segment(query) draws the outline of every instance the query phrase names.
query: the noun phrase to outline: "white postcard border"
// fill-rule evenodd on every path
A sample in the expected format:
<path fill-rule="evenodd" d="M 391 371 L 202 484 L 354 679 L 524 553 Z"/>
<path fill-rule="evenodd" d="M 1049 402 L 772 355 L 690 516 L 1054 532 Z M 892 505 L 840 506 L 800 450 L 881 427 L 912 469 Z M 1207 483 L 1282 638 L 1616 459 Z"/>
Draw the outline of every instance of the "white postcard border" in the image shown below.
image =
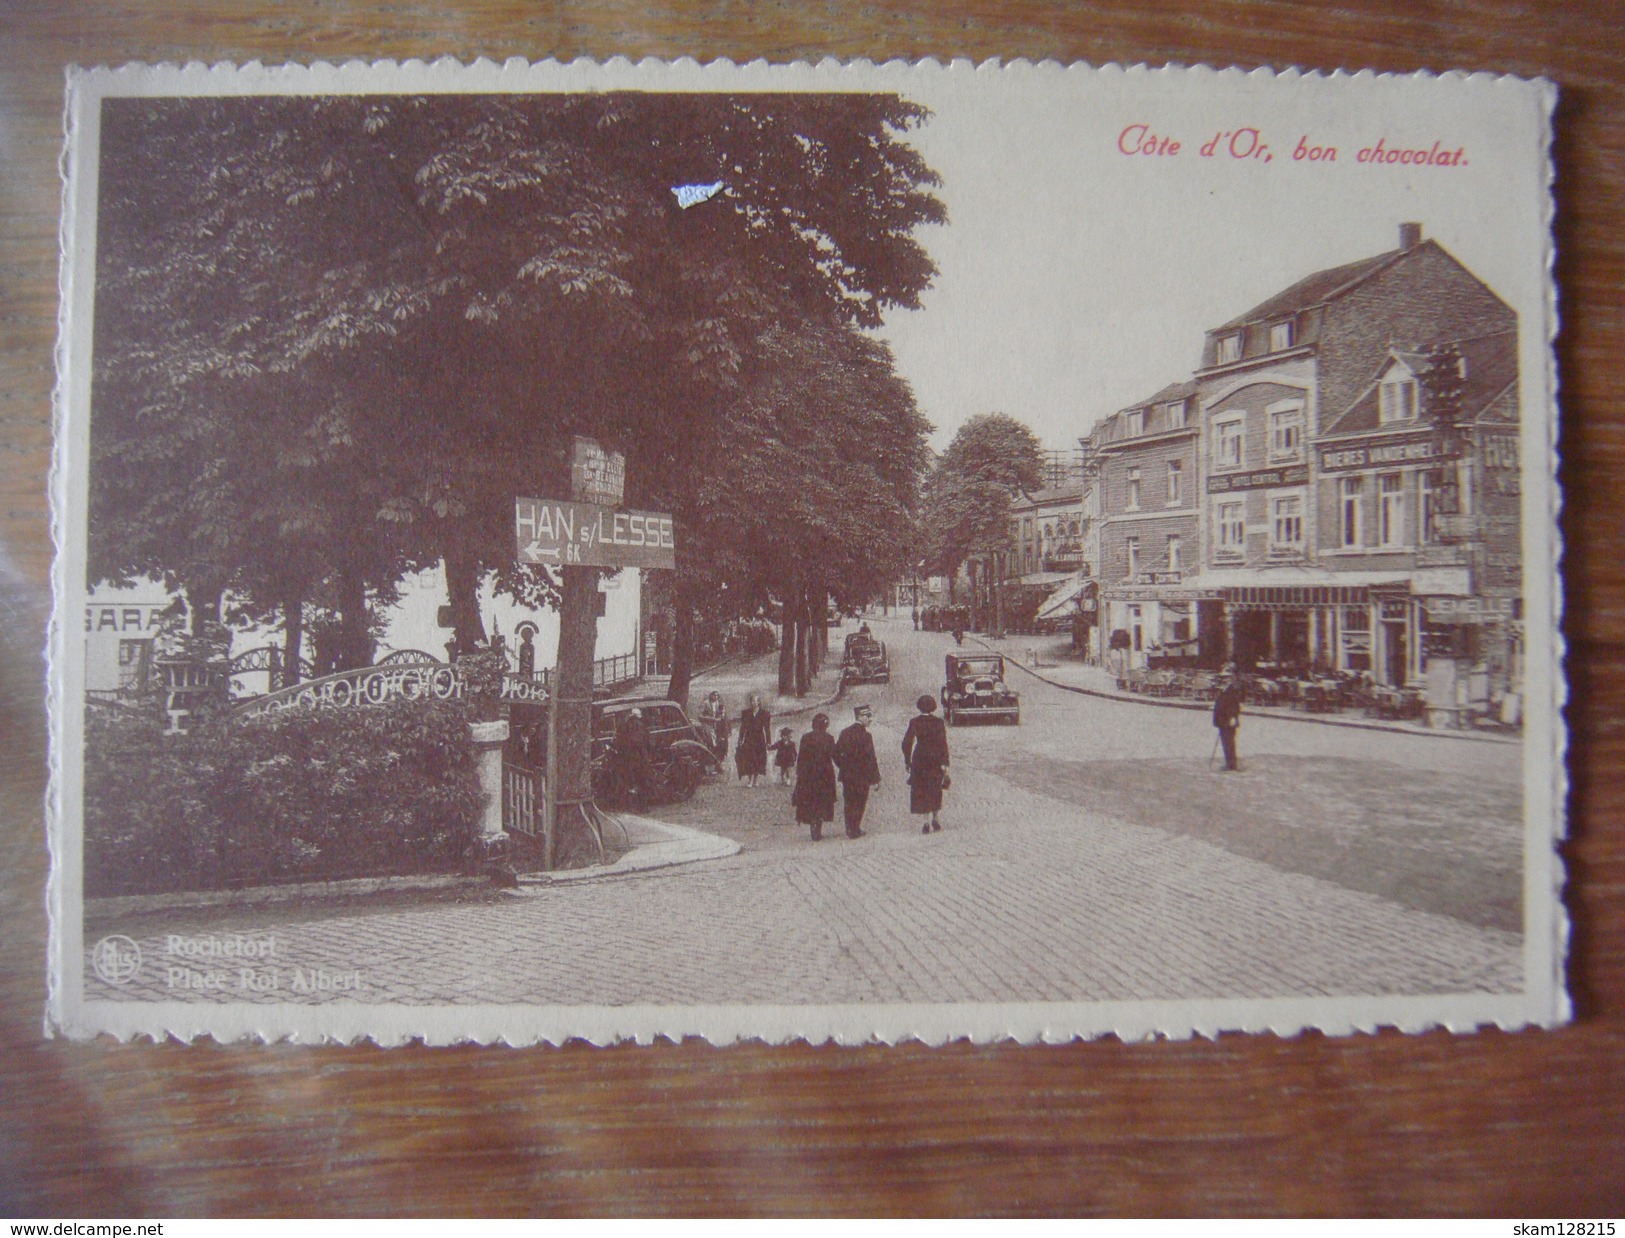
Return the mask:
<path fill-rule="evenodd" d="M 1287 71 L 1038 63 L 818 61 L 784 64 L 613 59 L 604 62 L 420 61 L 276 66 L 189 65 L 69 71 L 57 387 L 52 405 L 56 444 L 51 477 L 54 609 L 49 632 L 51 756 L 47 811 L 52 868 L 46 895 L 51 927 L 45 1031 L 52 1035 L 317 1042 L 558 1043 L 577 1038 L 600 1044 L 698 1036 L 718 1045 L 748 1039 L 856 1044 L 905 1040 L 1046 1043 L 1109 1035 L 1131 1040 L 1250 1031 L 1289 1035 L 1312 1028 L 1339 1035 L 1390 1027 L 1409 1031 L 1557 1025 L 1572 1016 L 1562 977 L 1569 934 L 1557 840 L 1564 836 L 1567 793 L 1559 517 L 1556 337 L 1558 309 L 1554 270 L 1551 128 L 1555 86 L 1486 74 L 1326 74 Z M 386 1005 L 336 1000 L 320 1006 L 87 1000 L 84 996 L 81 865 L 76 826 L 81 792 L 76 765 L 64 757 L 84 750 L 84 668 L 71 651 L 84 601 L 90 353 L 93 315 L 99 104 L 110 97 L 210 94 L 663 90 L 906 91 L 920 75 L 985 76 L 994 73 L 1037 82 L 1081 74 L 1133 80 L 1151 77 L 1193 92 L 1221 83 L 1257 85 L 1328 82 L 1377 91 L 1398 80 L 1456 92 L 1515 89 L 1540 116 L 1546 287 L 1543 328 L 1521 331 L 1524 581 L 1529 705 L 1525 733 L 1524 994 L 1300 999 L 960 1005 L 616 1007 Z"/>

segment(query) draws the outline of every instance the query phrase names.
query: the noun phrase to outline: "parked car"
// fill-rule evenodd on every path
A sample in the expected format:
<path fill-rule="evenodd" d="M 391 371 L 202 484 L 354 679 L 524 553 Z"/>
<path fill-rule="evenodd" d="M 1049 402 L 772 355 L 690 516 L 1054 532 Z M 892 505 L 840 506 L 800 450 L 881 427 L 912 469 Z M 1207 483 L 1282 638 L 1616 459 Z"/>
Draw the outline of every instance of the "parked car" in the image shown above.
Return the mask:
<path fill-rule="evenodd" d="M 656 779 L 655 795 L 663 802 L 689 800 L 705 774 L 718 772 L 721 763 L 703 740 L 703 734 L 678 703 L 660 697 L 621 697 L 592 703 L 592 760 L 594 796 L 606 804 L 616 800 L 618 791 L 613 774 L 613 750 L 615 734 L 633 708 L 641 709 L 650 738 L 651 766 Z"/>
<path fill-rule="evenodd" d="M 843 684 L 889 683 L 889 658 L 885 644 L 862 632 L 847 636 L 841 673 Z"/>
<path fill-rule="evenodd" d="M 945 721 L 950 726 L 967 719 L 988 718 L 1013 724 L 1020 723 L 1020 695 L 1008 687 L 1004 679 L 1005 665 L 1003 656 L 994 652 L 956 653 L 945 654 L 945 681 L 941 694 Z"/>

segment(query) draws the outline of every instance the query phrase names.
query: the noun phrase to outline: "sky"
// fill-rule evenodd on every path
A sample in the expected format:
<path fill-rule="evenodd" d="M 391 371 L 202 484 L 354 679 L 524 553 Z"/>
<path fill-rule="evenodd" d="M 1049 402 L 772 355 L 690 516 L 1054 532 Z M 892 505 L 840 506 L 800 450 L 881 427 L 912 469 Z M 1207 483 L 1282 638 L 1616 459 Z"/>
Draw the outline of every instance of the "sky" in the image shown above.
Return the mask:
<path fill-rule="evenodd" d="M 1399 223 L 1414 220 L 1518 310 L 1527 329 L 1540 321 L 1544 282 L 1539 114 L 1528 93 L 1498 89 L 1492 80 L 1321 79 L 1121 70 L 1091 74 L 1023 64 L 999 73 L 961 65 L 912 76 L 901 93 L 933 109 L 933 119 L 909 136 L 941 177 L 950 224 L 920 230 L 939 272 L 919 311 L 892 311 L 883 330 L 942 448 L 970 415 L 999 410 L 1027 423 L 1047 447 L 1068 447 L 1098 419 L 1192 374 L 1205 333 L 1308 274 L 1396 248 Z M 1414 167 L 1358 161 L 1380 137 L 1386 148 L 1462 151 L 1463 165 Z M 1178 153 L 1123 154 L 1148 139 L 1180 142 Z M 1213 157 L 1200 154 L 1209 138 L 1238 133 L 1235 158 L 1224 138 Z"/>

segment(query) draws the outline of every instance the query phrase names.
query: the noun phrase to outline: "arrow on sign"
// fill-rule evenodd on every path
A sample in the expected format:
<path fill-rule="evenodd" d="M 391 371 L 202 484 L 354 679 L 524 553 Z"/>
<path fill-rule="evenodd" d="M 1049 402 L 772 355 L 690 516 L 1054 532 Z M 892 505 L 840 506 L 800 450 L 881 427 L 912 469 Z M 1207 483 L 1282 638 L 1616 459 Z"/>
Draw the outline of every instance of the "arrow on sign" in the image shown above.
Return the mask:
<path fill-rule="evenodd" d="M 532 559 L 547 558 L 558 560 L 561 556 L 561 551 L 557 548 L 544 548 L 540 540 L 530 542 L 523 553 L 524 557 Z"/>

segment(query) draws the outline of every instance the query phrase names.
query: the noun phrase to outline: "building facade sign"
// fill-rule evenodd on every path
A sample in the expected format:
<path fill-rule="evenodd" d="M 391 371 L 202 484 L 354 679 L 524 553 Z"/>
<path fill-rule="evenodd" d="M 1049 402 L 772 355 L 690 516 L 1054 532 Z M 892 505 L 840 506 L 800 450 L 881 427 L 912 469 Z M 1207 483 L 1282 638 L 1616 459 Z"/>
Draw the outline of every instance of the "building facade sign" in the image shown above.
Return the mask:
<path fill-rule="evenodd" d="M 1238 473 L 1210 475 L 1206 482 L 1209 494 L 1300 485 L 1308 483 L 1308 465 L 1297 465 Z"/>
<path fill-rule="evenodd" d="M 170 602 L 107 605 L 91 603 L 85 607 L 85 629 L 87 633 L 111 631 L 128 636 L 140 637 L 150 635 L 162 626 L 164 613 Z"/>
<path fill-rule="evenodd" d="M 1457 597 L 1445 596 L 1422 598 L 1427 617 L 1431 621 L 1442 623 L 1480 623 L 1512 619 L 1515 612 L 1516 599 L 1510 596 L 1479 596 Z"/>
<path fill-rule="evenodd" d="M 1158 585 L 1125 584 L 1108 589 L 1105 595 L 1107 600 L 1125 602 L 1189 602 L 1218 599 L 1221 595 L 1217 589 L 1183 588 Z"/>
<path fill-rule="evenodd" d="M 1327 473 L 1344 472 L 1368 468 L 1432 462 L 1448 458 L 1443 441 L 1431 432 L 1400 437 L 1387 435 L 1347 440 L 1334 446 L 1323 444 L 1319 447 L 1321 471 Z"/>

